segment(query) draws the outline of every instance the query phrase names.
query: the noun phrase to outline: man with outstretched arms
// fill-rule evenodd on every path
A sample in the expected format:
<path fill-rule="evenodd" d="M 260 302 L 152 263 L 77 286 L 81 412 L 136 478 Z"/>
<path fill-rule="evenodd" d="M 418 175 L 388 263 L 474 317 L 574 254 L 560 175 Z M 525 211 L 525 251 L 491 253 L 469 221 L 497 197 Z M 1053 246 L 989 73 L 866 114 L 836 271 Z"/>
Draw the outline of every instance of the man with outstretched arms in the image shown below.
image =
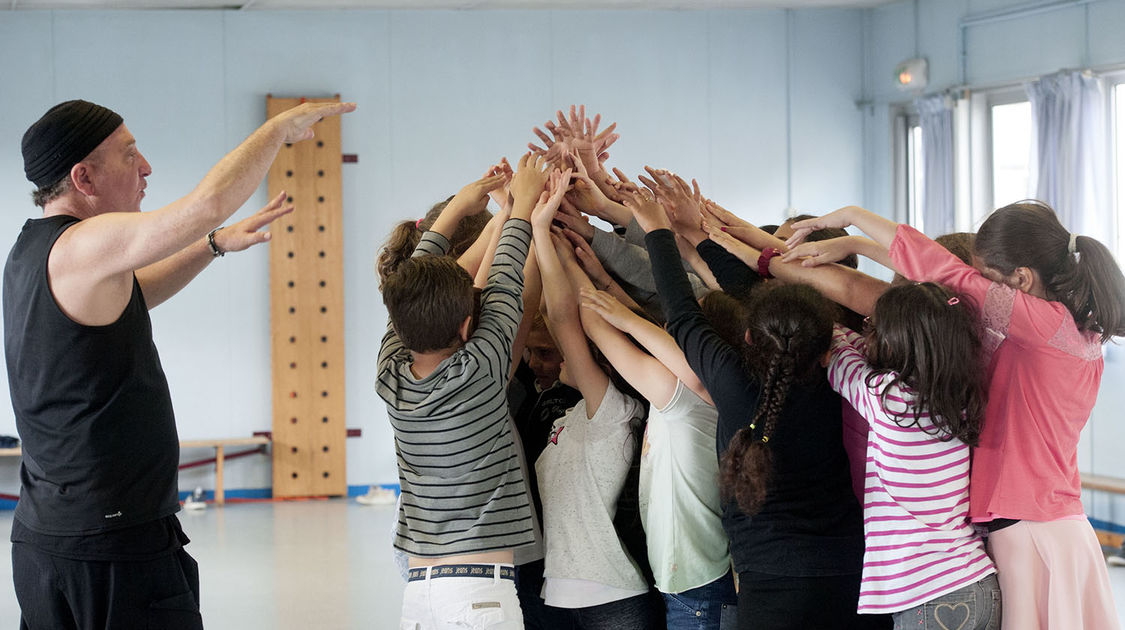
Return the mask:
<path fill-rule="evenodd" d="M 284 193 L 246 220 L 218 229 L 255 191 L 282 144 L 312 138 L 312 125 L 324 117 L 354 110 L 354 103 L 305 104 L 272 118 L 214 166 L 194 190 L 166 207 L 141 214 L 140 205 L 151 169 L 121 117 L 105 107 L 77 99 L 54 106 L 28 129 L 21 142 L 26 176 L 37 188 L 32 197 L 43 216 L 26 221 L 9 255 L 3 276 L 3 310 L 6 360 L 17 429 L 22 440 L 21 493 L 11 533 L 14 583 L 22 614 L 21 628 L 201 628 L 197 564 L 182 548 L 188 542 L 174 513 L 179 510 L 177 479 L 178 439 L 167 382 L 154 345 L 148 310 L 175 295 L 216 257 L 269 240 L 269 233 L 257 231 L 293 209 L 283 206 Z"/>

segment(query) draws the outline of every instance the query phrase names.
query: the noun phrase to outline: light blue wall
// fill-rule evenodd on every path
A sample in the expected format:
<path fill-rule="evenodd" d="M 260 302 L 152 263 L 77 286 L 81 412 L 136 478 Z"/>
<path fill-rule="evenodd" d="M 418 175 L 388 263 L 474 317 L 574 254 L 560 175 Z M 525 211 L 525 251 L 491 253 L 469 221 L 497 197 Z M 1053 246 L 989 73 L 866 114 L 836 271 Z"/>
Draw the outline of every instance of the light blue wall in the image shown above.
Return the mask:
<path fill-rule="evenodd" d="M 24 219 L 35 215 L 17 146 L 23 130 L 54 102 L 81 97 L 102 103 L 122 113 L 154 169 L 145 208 L 153 209 L 186 193 L 216 160 L 263 121 L 266 94 L 318 96 L 336 94 L 360 104 L 343 122 L 343 151 L 360 157 L 343 171 L 348 425 L 363 429 L 363 438 L 348 440 L 348 483 L 396 483 L 392 439 L 381 402 L 373 393 L 374 358 L 386 320 L 372 270 L 374 254 L 395 221 L 412 218 L 479 175 L 502 154 L 514 159 L 556 108 L 580 101 L 618 123 L 622 139 L 611 149 L 612 163 L 633 174 L 648 163 L 697 177 L 709 195 L 755 222 L 776 222 L 788 204 L 791 179 L 793 205 L 807 209 L 830 208 L 861 200 L 865 186 L 863 131 L 867 121 L 855 105 L 862 93 L 863 11 L 665 11 L 381 12 L 0 12 L 0 207 L 0 232 L 13 239 Z M 152 312 L 156 339 L 169 380 L 182 439 L 243 435 L 271 428 L 267 251 L 262 248 L 219 260 L 178 297 Z M 227 488 L 269 487 L 269 465 L 259 457 L 234 460 L 227 467 Z M 181 487 L 213 486 L 211 472 L 200 468 L 182 475 Z M 14 492 L 19 482 L 13 462 L 0 462 L 0 490 Z M 6 389 L 0 387 L 0 433 L 15 433 Z M 792 124 L 792 172 L 786 154 L 787 122 Z M 266 202 L 260 191 L 242 213 Z"/>
<path fill-rule="evenodd" d="M 916 55 L 928 58 L 930 82 L 926 92 L 937 92 L 959 84 L 960 64 L 959 23 L 962 18 L 984 12 L 1036 4 L 1023 0 L 905 0 L 865 11 L 865 97 L 872 102 L 865 127 L 866 195 L 868 206 L 886 214 L 892 207 L 891 136 L 890 103 L 909 100 L 892 83 L 894 65 Z M 966 28 L 965 83 L 971 87 L 1012 83 L 1065 69 L 1125 67 L 1125 0 L 1106 0 L 1038 15 Z M 1084 471 L 1125 478 L 1125 425 L 1119 420 L 1125 404 L 1125 347 L 1107 346 L 1105 366 L 1099 398 L 1079 448 L 1079 467 Z M 1084 498 L 1090 517 L 1125 525 L 1125 498 L 1087 492 Z M 915 39 L 915 6 L 919 28 Z"/>

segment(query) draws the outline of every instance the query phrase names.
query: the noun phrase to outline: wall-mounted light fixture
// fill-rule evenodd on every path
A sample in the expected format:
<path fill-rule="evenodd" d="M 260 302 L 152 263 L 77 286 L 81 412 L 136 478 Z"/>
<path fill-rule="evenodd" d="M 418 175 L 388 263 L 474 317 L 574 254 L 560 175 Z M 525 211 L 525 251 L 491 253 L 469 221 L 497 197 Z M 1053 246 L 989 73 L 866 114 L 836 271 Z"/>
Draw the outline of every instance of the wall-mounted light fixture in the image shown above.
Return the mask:
<path fill-rule="evenodd" d="M 925 58 L 917 58 L 908 60 L 902 62 L 895 67 L 894 74 L 894 81 L 896 86 L 903 91 L 921 91 L 926 87 L 928 80 L 928 64 Z"/>

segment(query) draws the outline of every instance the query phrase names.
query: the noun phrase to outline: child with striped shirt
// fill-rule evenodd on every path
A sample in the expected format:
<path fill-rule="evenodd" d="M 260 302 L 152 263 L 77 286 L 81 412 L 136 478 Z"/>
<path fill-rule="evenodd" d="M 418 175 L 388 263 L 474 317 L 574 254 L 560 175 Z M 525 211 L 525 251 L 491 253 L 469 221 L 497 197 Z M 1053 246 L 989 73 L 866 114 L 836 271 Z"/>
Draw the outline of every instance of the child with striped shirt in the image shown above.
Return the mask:
<path fill-rule="evenodd" d="M 935 283 L 894 286 L 880 297 L 868 322 L 867 338 L 836 326 L 828 375 L 831 385 L 870 423 L 866 461 L 864 497 L 865 552 L 858 610 L 862 613 L 893 613 L 896 628 L 930 627 L 934 622 L 968 630 L 1000 627 L 1000 593 L 995 567 L 985 552 L 983 543 L 968 520 L 970 449 L 978 440 L 984 408 L 984 381 L 979 339 L 971 306 Z"/>
<path fill-rule="evenodd" d="M 501 187 L 508 176 L 494 173 L 468 185 L 451 200 L 419 242 L 412 257 L 400 265 L 381 287 L 391 322 L 380 349 L 376 390 L 387 405 L 394 436 L 402 494 L 394 546 L 410 557 L 400 628 L 436 630 L 469 626 L 509 630 L 524 628 L 514 580 L 515 555 L 538 545 L 532 506 L 509 418 L 506 395 L 513 341 L 523 314 L 524 265 L 531 239 L 529 218 L 549 176 L 543 161 L 525 155 L 509 187 L 514 201 L 510 218 L 505 222 L 480 300 L 479 316 L 474 317 L 473 279 L 448 255 L 449 239 L 461 220 L 481 206 L 487 192 Z"/>

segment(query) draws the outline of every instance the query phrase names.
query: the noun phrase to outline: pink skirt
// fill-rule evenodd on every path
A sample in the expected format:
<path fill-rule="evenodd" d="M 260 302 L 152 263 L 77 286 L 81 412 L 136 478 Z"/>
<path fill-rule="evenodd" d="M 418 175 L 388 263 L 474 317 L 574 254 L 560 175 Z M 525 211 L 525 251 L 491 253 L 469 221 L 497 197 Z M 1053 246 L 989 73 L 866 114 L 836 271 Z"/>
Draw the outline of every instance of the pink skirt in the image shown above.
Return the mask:
<path fill-rule="evenodd" d="M 1023 521 L 989 534 L 988 550 L 997 567 L 1002 599 L 1002 630 L 1119 630 L 1120 626 L 1103 555 L 1092 527 L 1085 518 L 1045 522 Z"/>

